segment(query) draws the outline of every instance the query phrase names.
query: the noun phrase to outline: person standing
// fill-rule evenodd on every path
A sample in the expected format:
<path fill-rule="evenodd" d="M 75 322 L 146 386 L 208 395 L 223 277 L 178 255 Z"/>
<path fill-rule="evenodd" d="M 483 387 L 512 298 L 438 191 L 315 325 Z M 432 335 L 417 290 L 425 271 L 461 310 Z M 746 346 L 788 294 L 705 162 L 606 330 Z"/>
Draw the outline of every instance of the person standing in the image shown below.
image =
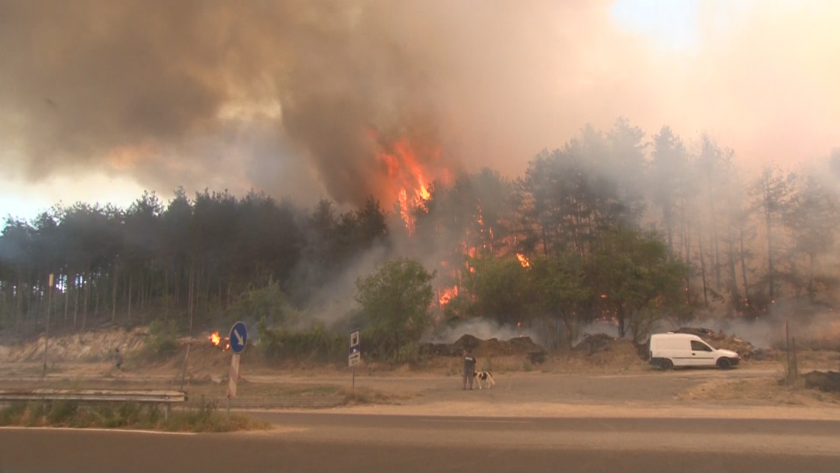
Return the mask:
<path fill-rule="evenodd" d="M 472 356 L 470 349 L 465 349 L 463 352 L 464 357 L 463 380 L 463 390 L 466 390 L 467 383 L 469 383 L 470 389 L 471 391 L 473 388 L 475 376 L 476 358 Z"/>
<path fill-rule="evenodd" d="M 121 367 L 123 363 L 123 357 L 118 347 L 116 348 L 115 349 L 115 365 L 118 370 L 121 370 Z"/>

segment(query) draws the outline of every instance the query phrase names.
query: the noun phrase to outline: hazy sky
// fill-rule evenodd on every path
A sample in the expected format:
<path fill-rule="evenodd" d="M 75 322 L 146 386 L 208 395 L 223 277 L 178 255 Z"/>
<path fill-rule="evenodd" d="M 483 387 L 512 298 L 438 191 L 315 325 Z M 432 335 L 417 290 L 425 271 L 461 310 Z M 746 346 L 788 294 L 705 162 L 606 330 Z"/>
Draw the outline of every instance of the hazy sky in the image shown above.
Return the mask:
<path fill-rule="evenodd" d="M 629 0 L 584 2 L 388 2 L 361 0 L 342 2 L 276 2 L 271 12 L 244 1 L 239 9 L 230 2 L 145 2 L 0 0 L 0 49 L 9 54 L 0 65 L 0 214 L 28 217 L 60 201 L 112 202 L 124 206 L 149 188 L 168 198 L 179 183 L 191 191 L 208 187 L 241 193 L 252 187 L 307 202 L 326 196 L 350 203 L 382 184 L 373 144 L 363 131 L 373 127 L 388 137 L 405 132 L 444 150 L 447 166 L 473 170 L 486 165 L 515 176 L 541 148 L 559 147 L 587 122 L 605 130 L 620 115 L 652 135 L 667 123 L 687 141 L 706 131 L 734 150 L 747 167 L 771 161 L 784 166 L 824 156 L 840 144 L 840 1 Z"/>

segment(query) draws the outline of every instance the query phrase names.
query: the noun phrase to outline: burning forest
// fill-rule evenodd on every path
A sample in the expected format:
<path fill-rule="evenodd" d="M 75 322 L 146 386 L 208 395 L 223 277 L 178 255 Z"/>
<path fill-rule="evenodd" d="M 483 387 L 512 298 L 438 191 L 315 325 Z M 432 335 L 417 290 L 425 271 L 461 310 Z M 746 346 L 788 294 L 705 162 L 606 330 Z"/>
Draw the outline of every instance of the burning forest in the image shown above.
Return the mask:
<path fill-rule="evenodd" d="M 455 172 L 447 167 L 440 147 L 414 143 L 407 138 L 387 140 L 370 131 L 377 146 L 368 159 L 377 164 L 383 185 L 357 209 L 346 209 L 327 199 L 310 209 L 254 192 L 241 199 L 226 192 L 181 193 L 165 204 L 154 193 L 146 193 L 127 209 L 78 204 L 44 213 L 32 222 L 10 218 L 0 240 L 4 324 L 18 330 L 38 321 L 40 302 L 50 290 L 38 268 L 51 268 L 55 278 L 52 316 L 63 324 L 84 330 L 92 319 L 149 317 L 166 304 L 178 312 L 187 329 L 214 323 L 217 317 L 239 312 L 249 319 L 300 328 L 323 323 L 336 327 L 355 316 L 353 282 L 393 259 L 408 258 L 421 264 L 431 293 L 425 307 L 429 327 L 480 318 L 509 326 L 541 326 L 555 338 L 543 342 L 552 346 L 572 343 L 579 326 L 601 319 L 613 321 L 619 335 L 642 339 L 662 320 L 688 320 L 700 313 L 718 313 L 725 317 L 754 320 L 772 316 L 804 297 L 807 314 L 833 308 L 837 287 L 833 260 L 822 258 L 834 248 L 833 229 L 840 228 L 840 201 L 822 175 L 786 175 L 771 170 L 750 181 L 712 179 L 699 182 L 696 196 L 686 195 L 677 184 L 700 169 L 712 169 L 712 177 L 732 166 L 720 144 L 704 135 L 695 155 L 666 127 L 652 137 L 652 156 L 643 154 L 643 133 L 620 119 L 607 134 L 586 129 L 564 148 L 535 155 L 523 177 L 512 180 L 489 168 L 476 173 Z M 328 291 L 336 298 L 337 310 L 325 315 L 318 300 Z M 641 183 L 666 178 L 675 185 L 650 191 Z M 782 253 L 776 245 L 762 250 L 769 236 L 798 250 Z M 230 345 L 214 331 L 207 340 L 224 351 Z M 615 160 L 624 158 L 623 174 L 612 171 Z M 682 167 L 676 167 L 662 156 L 676 156 Z M 588 155 L 587 149 L 604 149 L 602 155 Z M 714 210 L 738 201 L 737 209 Z M 700 206 L 711 199 L 717 206 Z"/>
<path fill-rule="evenodd" d="M 789 74 L 764 74 L 767 84 L 717 75 L 756 61 L 756 70 L 775 71 L 791 50 L 799 71 L 823 72 L 827 63 L 790 47 L 759 54 L 742 37 L 776 16 L 789 25 L 792 44 L 811 33 L 824 17 L 763 7 L 721 51 L 717 42 L 679 61 L 618 29 L 602 4 L 575 6 L 550 1 L 524 7 L 502 4 L 434 2 L 283 2 L 232 9 L 219 3 L 197 14 L 192 3 L 173 9 L 131 0 L 111 5 L 80 4 L 72 15 L 44 15 L 65 8 L 22 5 L 0 18 L 0 46 L 11 52 L 2 73 L 0 131 L 10 141 L 0 160 L 28 183 L 72 175 L 71 182 L 91 175 L 120 176 L 151 189 L 125 205 L 58 204 L 34 216 L 8 216 L 0 236 L 0 328 L 18 333 L 40 329 L 46 316 L 70 329 L 86 330 L 103 320 L 153 320 L 193 334 L 238 317 L 264 325 L 266 339 L 283 340 L 300 331 L 315 331 L 311 342 L 331 347 L 329 334 L 355 324 L 369 328 L 393 357 L 417 341 L 396 335 L 398 347 L 386 335 L 407 331 L 417 338 L 445 326 L 482 318 L 508 327 L 542 327 L 552 346 L 570 345 L 581 325 L 608 319 L 620 336 L 642 339 L 659 324 L 702 316 L 744 321 L 824 315 L 840 303 L 836 234 L 840 227 L 840 157 L 831 106 L 837 81 L 803 81 L 803 88 L 792 88 Z M 818 113 L 799 113 L 801 127 L 778 129 L 790 116 L 779 111 L 798 99 L 804 104 L 819 101 Z M 794 151 L 808 155 L 808 166 L 756 167 L 756 161 Z M 374 310 L 382 307 L 362 295 L 363 285 L 411 317 L 395 320 Z M 35 31 L 52 31 L 64 41 L 17 41 Z M 714 115 L 710 104 L 730 103 L 736 110 Z M 121 52 L 102 65 L 104 46 Z M 227 343 L 214 332 L 208 342 L 224 350 Z M 771 104 L 782 86 L 789 102 Z M 384 285 L 407 297 L 390 299 Z M 682 130 L 722 130 L 681 136 Z M 419 311 L 403 308 L 409 298 Z"/>

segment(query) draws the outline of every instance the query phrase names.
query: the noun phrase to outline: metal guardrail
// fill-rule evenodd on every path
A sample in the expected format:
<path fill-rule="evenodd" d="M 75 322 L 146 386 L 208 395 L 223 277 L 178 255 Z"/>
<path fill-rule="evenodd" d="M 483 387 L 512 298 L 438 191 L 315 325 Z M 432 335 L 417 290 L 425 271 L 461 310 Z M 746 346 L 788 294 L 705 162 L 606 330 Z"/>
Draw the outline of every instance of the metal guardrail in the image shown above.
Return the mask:
<path fill-rule="evenodd" d="M 33 389 L 35 390 L 0 390 L 0 402 L 17 401 L 56 401 L 63 400 L 79 402 L 128 402 L 168 404 L 182 403 L 188 400 L 186 392 L 180 391 L 148 391 L 84 390 Z"/>

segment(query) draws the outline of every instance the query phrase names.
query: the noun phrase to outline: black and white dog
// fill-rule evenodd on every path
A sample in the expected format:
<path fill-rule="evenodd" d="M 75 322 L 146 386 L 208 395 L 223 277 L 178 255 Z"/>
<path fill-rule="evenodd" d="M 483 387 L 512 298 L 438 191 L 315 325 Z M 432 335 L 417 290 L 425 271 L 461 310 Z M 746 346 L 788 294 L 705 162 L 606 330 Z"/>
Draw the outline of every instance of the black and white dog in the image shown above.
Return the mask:
<path fill-rule="evenodd" d="M 479 389 L 483 389 L 482 386 L 482 381 L 486 382 L 488 390 L 492 385 L 495 385 L 495 382 L 491 373 L 486 371 L 480 371 L 474 373 L 474 377 L 478 384 Z"/>

